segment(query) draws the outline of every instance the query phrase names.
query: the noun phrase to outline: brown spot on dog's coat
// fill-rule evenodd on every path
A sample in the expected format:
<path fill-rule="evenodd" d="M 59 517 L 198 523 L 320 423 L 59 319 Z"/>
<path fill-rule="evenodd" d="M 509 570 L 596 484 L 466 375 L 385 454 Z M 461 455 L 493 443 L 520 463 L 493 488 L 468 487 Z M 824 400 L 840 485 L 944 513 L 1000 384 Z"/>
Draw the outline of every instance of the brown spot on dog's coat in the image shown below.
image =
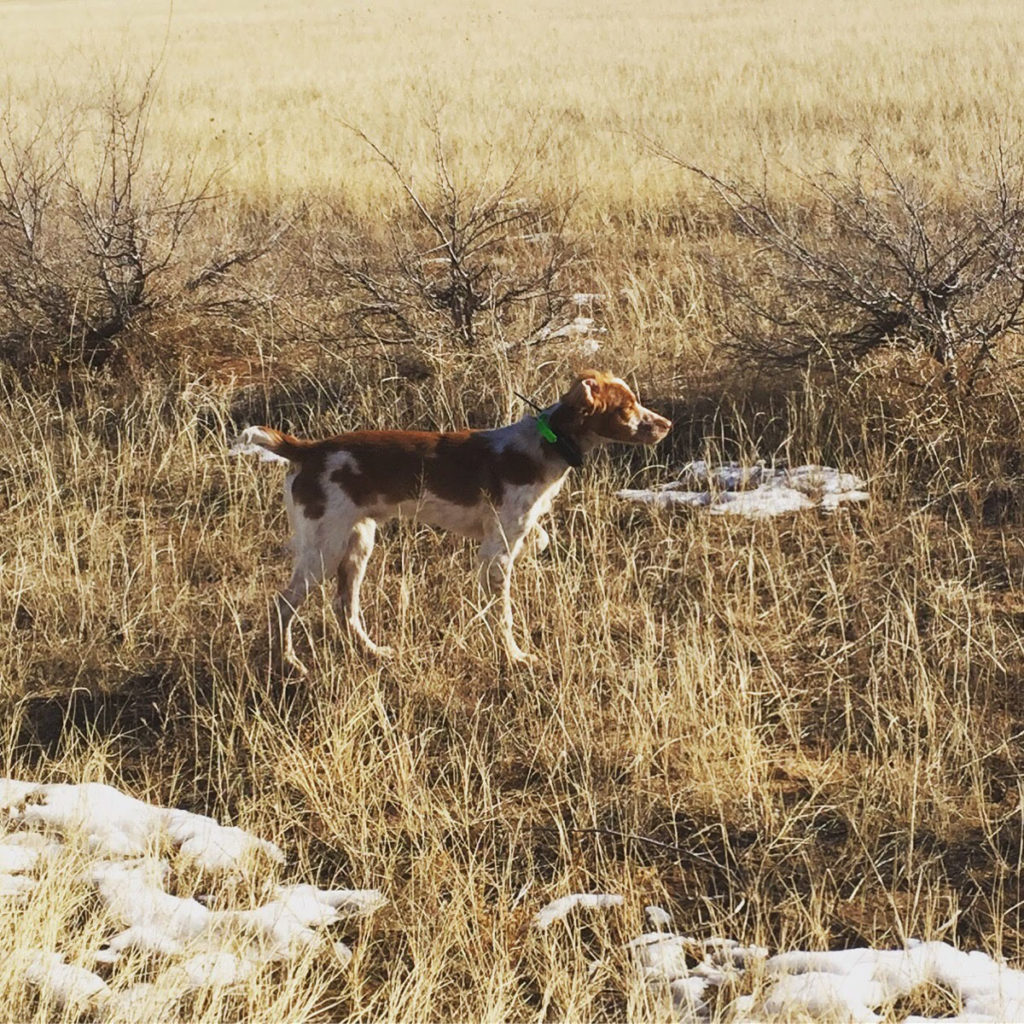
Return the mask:
<path fill-rule="evenodd" d="M 322 476 L 326 459 L 326 451 L 317 446 L 309 446 L 302 452 L 301 461 L 297 461 L 298 469 L 291 482 L 291 492 L 294 502 L 302 507 L 304 516 L 312 521 L 322 518 L 326 510 L 326 495 L 322 481 Z"/>
<path fill-rule="evenodd" d="M 416 499 L 425 489 L 443 501 L 469 508 L 483 501 L 499 506 L 507 487 L 529 485 L 543 478 L 545 461 L 562 457 L 554 446 L 540 446 L 540 459 L 512 446 L 496 448 L 488 432 L 466 430 L 442 433 L 419 431 L 356 431 L 320 441 L 307 441 L 264 427 L 265 441 L 255 441 L 292 462 L 295 469 L 290 485 L 292 497 L 307 519 L 320 520 L 326 513 L 327 461 L 332 454 L 343 453 L 351 458 L 331 472 L 328 481 L 342 488 L 357 506 L 393 505 Z M 612 375 L 598 371 L 586 371 L 576 381 L 549 418 L 557 435 L 577 441 L 589 434 L 610 441 L 650 444 L 662 438 L 670 426 L 670 422 L 643 408 L 627 385 Z"/>
<path fill-rule="evenodd" d="M 541 478 L 541 466 L 526 453 L 512 449 L 495 450 L 489 440 L 478 432 L 465 431 L 442 433 L 410 431 L 358 431 L 324 442 L 332 452 L 344 452 L 353 458 L 355 465 L 347 464 L 335 469 L 330 476 L 331 481 L 339 485 L 357 505 L 367 506 L 378 500 L 392 504 L 416 498 L 425 489 L 440 499 L 462 506 L 471 507 L 484 497 L 496 504 L 500 502 L 505 486 L 528 484 Z"/>

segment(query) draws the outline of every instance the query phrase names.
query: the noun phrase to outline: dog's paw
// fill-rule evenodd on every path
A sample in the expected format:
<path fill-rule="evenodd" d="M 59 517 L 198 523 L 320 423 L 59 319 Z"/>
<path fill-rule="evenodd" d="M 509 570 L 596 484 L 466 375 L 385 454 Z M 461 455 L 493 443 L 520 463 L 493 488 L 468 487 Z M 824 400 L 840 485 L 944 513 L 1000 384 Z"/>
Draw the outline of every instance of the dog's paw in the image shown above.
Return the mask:
<path fill-rule="evenodd" d="M 542 660 L 536 655 L 525 652 L 518 648 L 507 652 L 510 662 L 515 666 L 531 670 L 535 670 L 541 668 L 543 664 Z"/>
<path fill-rule="evenodd" d="M 387 645 L 380 645 L 369 642 L 364 642 L 359 645 L 363 652 L 369 657 L 381 660 L 388 660 L 394 658 L 396 651 L 394 647 Z"/>
<path fill-rule="evenodd" d="M 285 657 L 282 662 L 280 667 L 282 676 L 286 678 L 291 677 L 305 678 L 309 676 L 309 670 L 306 665 L 293 655 L 289 657 Z"/>

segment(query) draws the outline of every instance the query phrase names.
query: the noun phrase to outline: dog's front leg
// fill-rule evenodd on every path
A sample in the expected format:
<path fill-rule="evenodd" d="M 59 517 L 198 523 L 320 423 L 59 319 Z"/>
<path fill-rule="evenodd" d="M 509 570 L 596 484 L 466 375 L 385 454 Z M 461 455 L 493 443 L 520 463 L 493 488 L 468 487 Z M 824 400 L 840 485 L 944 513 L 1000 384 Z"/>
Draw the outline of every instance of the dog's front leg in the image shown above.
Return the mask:
<path fill-rule="evenodd" d="M 481 586 L 490 599 L 498 602 L 498 626 L 504 648 L 510 659 L 514 662 L 528 664 L 536 663 L 536 658 L 523 651 L 516 642 L 513 631 L 513 615 L 511 601 L 511 579 L 514 560 L 522 546 L 523 535 L 510 540 L 503 532 L 497 531 L 484 539 L 479 552 Z"/>

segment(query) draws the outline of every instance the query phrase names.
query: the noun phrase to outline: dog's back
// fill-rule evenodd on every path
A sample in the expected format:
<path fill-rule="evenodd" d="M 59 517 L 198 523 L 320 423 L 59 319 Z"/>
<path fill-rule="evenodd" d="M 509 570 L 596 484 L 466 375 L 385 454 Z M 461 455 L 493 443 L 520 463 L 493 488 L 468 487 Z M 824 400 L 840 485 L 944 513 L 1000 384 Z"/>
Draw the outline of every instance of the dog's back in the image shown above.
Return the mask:
<path fill-rule="evenodd" d="M 346 519 L 353 512 L 379 520 L 404 514 L 479 539 L 485 513 L 499 507 L 514 492 L 543 489 L 546 481 L 562 474 L 561 467 L 554 467 L 537 450 L 531 451 L 525 432 L 515 424 L 500 429 L 446 432 L 360 430 L 317 441 L 302 440 L 268 427 L 247 427 L 231 450 L 241 453 L 258 453 L 265 459 L 290 463 L 285 492 L 296 516 L 315 522 L 326 517 L 331 506 L 344 503 Z"/>

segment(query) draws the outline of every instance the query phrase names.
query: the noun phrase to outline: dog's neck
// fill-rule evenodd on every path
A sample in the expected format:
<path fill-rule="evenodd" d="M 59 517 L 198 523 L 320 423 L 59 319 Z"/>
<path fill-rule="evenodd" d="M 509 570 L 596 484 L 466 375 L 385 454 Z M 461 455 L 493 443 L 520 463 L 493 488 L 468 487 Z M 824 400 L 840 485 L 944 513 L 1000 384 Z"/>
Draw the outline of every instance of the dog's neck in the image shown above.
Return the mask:
<path fill-rule="evenodd" d="M 603 439 L 580 424 L 577 417 L 559 400 L 534 414 L 527 414 L 509 427 L 519 438 L 518 444 L 526 447 L 538 456 L 546 469 L 545 476 L 551 478 L 563 476 L 572 469 L 582 467 L 589 452 L 602 443 Z"/>
<path fill-rule="evenodd" d="M 585 451 L 580 439 L 567 429 L 559 414 L 561 403 L 554 403 L 532 418 L 540 443 L 540 452 L 545 459 L 556 458 L 565 463 L 567 467 L 577 469 L 583 466 Z"/>
<path fill-rule="evenodd" d="M 605 439 L 591 430 L 587 429 L 586 421 L 581 422 L 579 417 L 570 406 L 565 405 L 561 400 L 541 410 L 545 420 L 561 444 L 541 440 L 541 451 L 547 457 L 559 459 L 571 468 L 577 468 L 583 464 L 587 455 L 595 448 L 605 443 Z M 538 417 L 529 417 L 535 421 Z"/>

